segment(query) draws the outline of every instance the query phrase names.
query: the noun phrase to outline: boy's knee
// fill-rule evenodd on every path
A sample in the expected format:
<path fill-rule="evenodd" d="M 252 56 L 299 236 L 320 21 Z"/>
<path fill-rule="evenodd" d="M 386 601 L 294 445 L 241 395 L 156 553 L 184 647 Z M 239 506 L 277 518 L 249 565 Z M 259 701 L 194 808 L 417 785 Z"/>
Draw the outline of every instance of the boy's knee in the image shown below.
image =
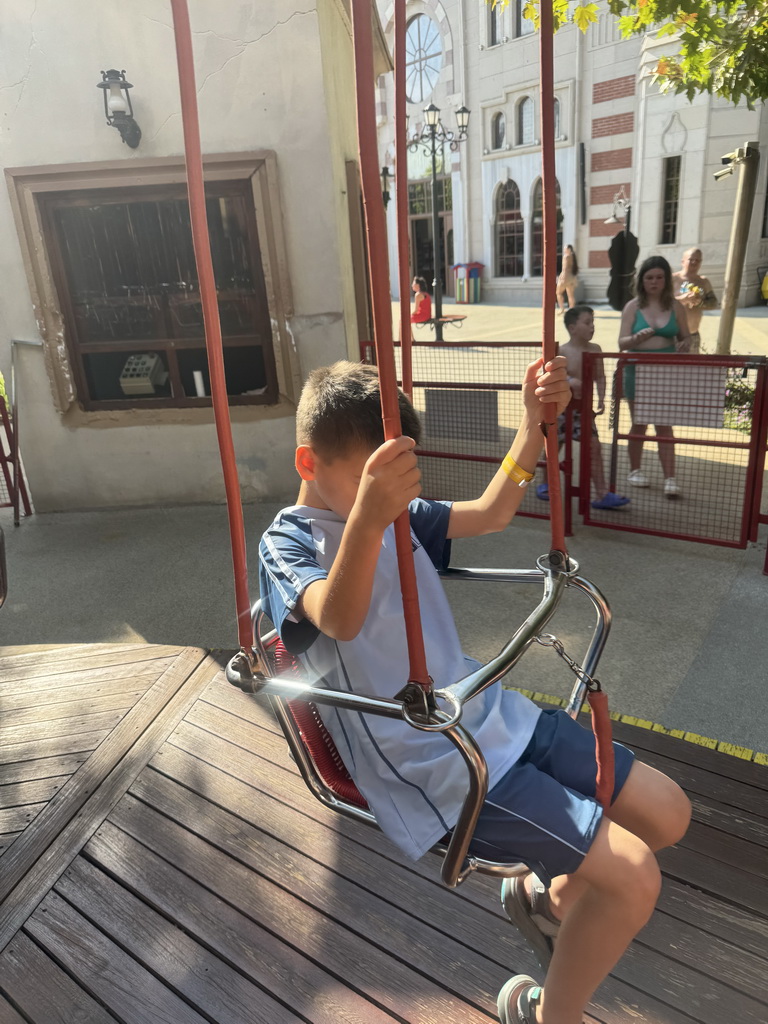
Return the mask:
<path fill-rule="evenodd" d="M 682 789 L 673 780 L 668 780 L 670 789 L 667 798 L 667 805 L 665 809 L 666 845 L 670 846 L 678 842 L 685 834 L 690 823 L 692 811 L 691 801 Z"/>

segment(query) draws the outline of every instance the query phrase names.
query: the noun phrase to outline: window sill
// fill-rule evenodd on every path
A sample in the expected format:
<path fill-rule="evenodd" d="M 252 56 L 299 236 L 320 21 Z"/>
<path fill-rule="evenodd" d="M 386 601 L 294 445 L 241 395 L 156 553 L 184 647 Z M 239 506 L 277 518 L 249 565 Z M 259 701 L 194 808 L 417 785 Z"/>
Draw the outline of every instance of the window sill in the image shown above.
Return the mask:
<path fill-rule="evenodd" d="M 78 405 L 72 406 L 61 419 L 66 428 L 92 428 L 96 429 L 153 426 L 208 425 L 213 423 L 213 411 L 209 401 L 206 405 L 178 407 L 159 407 L 103 408 L 87 410 Z M 233 424 L 248 423 L 283 418 L 295 415 L 295 404 L 282 394 L 274 404 L 239 404 L 230 406 L 230 415 Z"/>

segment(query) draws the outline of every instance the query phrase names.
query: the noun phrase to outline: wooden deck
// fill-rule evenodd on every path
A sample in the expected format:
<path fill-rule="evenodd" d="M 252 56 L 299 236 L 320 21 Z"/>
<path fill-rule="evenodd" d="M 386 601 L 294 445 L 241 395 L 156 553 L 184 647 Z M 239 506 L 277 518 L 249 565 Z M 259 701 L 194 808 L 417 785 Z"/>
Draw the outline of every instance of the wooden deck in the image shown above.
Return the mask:
<path fill-rule="evenodd" d="M 535 969 L 532 956 L 499 912 L 496 883 L 476 877 L 452 893 L 439 885 L 437 859 L 406 866 L 379 833 L 326 811 L 306 792 L 267 708 L 226 685 L 218 661 L 203 650 L 145 646 L 81 646 L 0 652 L 0 1024 L 204 1024 L 286 1024 L 300 1020 L 316 1024 L 485 1024 L 495 1018 L 495 995 L 510 973 Z M 683 784 L 694 800 L 694 822 L 683 844 L 662 856 L 666 884 L 657 913 L 594 1000 L 592 1018 L 609 1024 L 765 1023 L 768 1016 L 768 769 L 642 729 L 618 726 L 616 735 Z"/>

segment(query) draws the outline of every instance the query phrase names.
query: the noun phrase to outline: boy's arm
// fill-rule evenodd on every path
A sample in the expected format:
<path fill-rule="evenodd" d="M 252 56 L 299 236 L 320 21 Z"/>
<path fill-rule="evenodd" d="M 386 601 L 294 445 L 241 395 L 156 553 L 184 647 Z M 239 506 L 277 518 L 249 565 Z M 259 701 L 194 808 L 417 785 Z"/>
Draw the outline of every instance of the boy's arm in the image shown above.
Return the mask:
<path fill-rule="evenodd" d="M 315 581 L 306 588 L 297 605 L 298 612 L 312 622 L 323 634 L 338 640 L 351 640 L 359 633 L 368 614 L 376 569 L 385 530 L 420 492 L 420 476 L 413 450 L 415 443 L 411 438 L 403 436 L 384 443 L 367 461 L 352 510 L 349 515 L 338 551 L 327 578 Z"/>
<path fill-rule="evenodd" d="M 566 359 L 560 355 L 549 363 L 545 372 L 541 373 L 541 360 L 528 366 L 523 384 L 524 413 L 508 456 L 526 474 L 533 475 L 544 443 L 540 426 L 546 404 L 556 403 L 558 413 L 564 411 L 572 396 L 566 377 Z M 524 497 L 525 488 L 509 476 L 503 465 L 491 480 L 482 496 L 471 501 L 457 501 L 452 506 L 447 535 L 449 539 L 482 535 L 503 530 L 515 515 Z"/>
<path fill-rule="evenodd" d="M 718 308 L 719 302 L 714 292 L 710 281 L 706 278 L 702 278 L 703 284 L 703 295 L 701 307 L 704 310 L 710 310 Z"/>

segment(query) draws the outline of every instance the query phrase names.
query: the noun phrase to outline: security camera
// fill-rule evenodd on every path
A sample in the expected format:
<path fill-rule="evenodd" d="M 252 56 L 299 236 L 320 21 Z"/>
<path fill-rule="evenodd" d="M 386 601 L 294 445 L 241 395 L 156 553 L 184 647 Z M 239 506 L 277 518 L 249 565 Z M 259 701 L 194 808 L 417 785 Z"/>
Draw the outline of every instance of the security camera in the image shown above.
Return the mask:
<path fill-rule="evenodd" d="M 713 173 L 713 178 L 717 181 L 733 173 L 733 165 L 729 165 Z"/>

